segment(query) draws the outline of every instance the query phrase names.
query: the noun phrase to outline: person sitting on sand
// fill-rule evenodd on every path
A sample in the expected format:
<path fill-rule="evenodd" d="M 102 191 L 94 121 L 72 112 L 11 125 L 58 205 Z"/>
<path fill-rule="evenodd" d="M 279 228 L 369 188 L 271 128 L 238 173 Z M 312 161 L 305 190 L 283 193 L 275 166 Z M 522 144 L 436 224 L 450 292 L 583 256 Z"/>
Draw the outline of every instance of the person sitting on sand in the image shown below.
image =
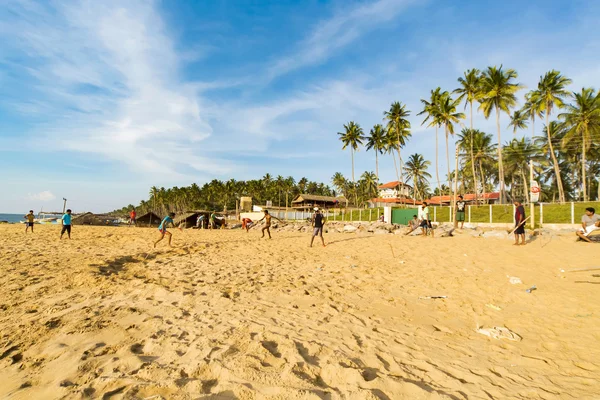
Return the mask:
<path fill-rule="evenodd" d="M 249 218 L 243 218 L 242 221 L 242 229 L 244 229 L 248 232 L 251 226 L 252 227 L 253 225 L 253 221 Z"/>
<path fill-rule="evenodd" d="M 312 247 L 315 236 L 319 236 L 322 242 L 323 247 L 327 246 L 324 244 L 323 231 L 323 227 L 325 223 L 324 217 L 317 206 L 314 209 L 315 213 L 314 213 L 312 218 L 313 234 L 311 240 L 310 247 Z"/>
<path fill-rule="evenodd" d="M 466 204 L 464 200 L 462 195 L 459 195 L 458 198 L 459 199 L 456 203 L 456 221 L 461 223 L 461 225 L 460 229 L 463 229 L 464 225 Z"/>
<path fill-rule="evenodd" d="M 31 229 L 32 234 L 34 231 L 34 220 L 35 218 L 33 210 L 31 210 L 30 209 L 29 214 L 25 215 L 24 217 L 26 220 L 27 218 L 25 234 L 28 230 L 30 227 Z"/>
<path fill-rule="evenodd" d="M 419 211 L 420 227 L 422 228 L 422 234 L 424 238 L 427 234 L 427 233 L 428 228 L 431 232 L 432 238 L 434 235 L 434 231 L 430 220 L 429 213 L 429 208 L 427 202 L 423 202 L 423 203 L 420 210 Z"/>
<path fill-rule="evenodd" d="M 514 245 L 525 245 L 525 218 L 526 220 L 525 214 L 525 210 L 522 204 L 519 200 L 515 200 L 514 205 L 516 206 L 515 215 L 515 226 L 516 228 L 514 232 L 515 240 Z M 519 238 L 521 238 L 521 243 L 519 243 Z"/>
<path fill-rule="evenodd" d="M 154 249 L 158 243 L 163 239 L 165 235 L 168 235 L 168 244 L 171 248 L 172 247 L 171 243 L 172 235 L 171 233 L 167 231 L 167 227 L 169 223 L 170 224 L 174 227 L 175 227 L 173 218 L 174 218 L 176 214 L 172 212 L 162 220 L 158 228 L 159 231 L 161 236 L 160 237 L 154 244 Z M 181 231 L 181 227 L 177 228 Z"/>
<path fill-rule="evenodd" d="M 268 211 L 269 210 L 264 210 L 264 216 L 258 222 L 257 220 L 257 224 L 264 220 L 265 220 L 266 224 L 265 225 L 262 229 L 262 234 L 261 238 L 264 238 L 265 234 L 265 230 L 268 234 L 270 240 L 271 238 L 270 229 L 271 223 L 271 219 L 274 218 L 281 222 L 281 220 L 276 217 L 271 216 Z"/>
<path fill-rule="evenodd" d="M 408 231 L 406 232 L 406 236 L 410 234 L 419 227 L 419 221 L 417 215 L 413 215 L 413 219 L 409 220 L 408 225 L 407 223 L 408 229 Z"/>
<path fill-rule="evenodd" d="M 65 214 L 63 215 L 61 219 L 62 226 L 60 238 L 61 240 L 65 232 L 67 232 L 69 241 L 71 238 L 71 221 L 72 217 L 71 215 L 72 211 L 69 209 L 67 209 Z"/>
<path fill-rule="evenodd" d="M 595 209 L 591 207 L 585 208 L 585 213 L 582 217 L 582 227 L 575 233 L 579 238 L 587 242 L 591 242 L 588 236 L 592 232 L 600 229 L 600 216 L 595 213 Z"/>

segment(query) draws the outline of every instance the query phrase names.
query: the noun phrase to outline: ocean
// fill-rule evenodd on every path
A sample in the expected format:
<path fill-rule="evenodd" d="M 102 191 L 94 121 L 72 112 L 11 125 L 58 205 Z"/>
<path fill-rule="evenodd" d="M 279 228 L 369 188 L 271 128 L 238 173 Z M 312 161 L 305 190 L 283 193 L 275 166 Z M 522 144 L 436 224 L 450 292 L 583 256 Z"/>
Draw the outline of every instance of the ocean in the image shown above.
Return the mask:
<path fill-rule="evenodd" d="M 20 221 L 24 221 L 24 214 L 4 214 L 0 213 L 0 222 L 5 221 L 9 223 L 19 223 Z"/>

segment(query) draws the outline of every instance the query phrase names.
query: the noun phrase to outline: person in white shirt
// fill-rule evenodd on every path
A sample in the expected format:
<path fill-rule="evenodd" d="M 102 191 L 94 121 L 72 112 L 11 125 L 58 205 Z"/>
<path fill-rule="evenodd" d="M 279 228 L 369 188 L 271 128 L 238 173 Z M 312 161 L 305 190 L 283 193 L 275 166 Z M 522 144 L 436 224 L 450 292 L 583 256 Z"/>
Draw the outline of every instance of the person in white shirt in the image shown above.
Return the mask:
<path fill-rule="evenodd" d="M 434 236 L 434 233 L 432 225 L 430 219 L 429 214 L 429 210 L 427 202 L 424 202 L 419 210 L 419 220 L 421 221 L 420 225 L 422 229 L 423 235 L 424 236 L 428 235 L 427 234 L 427 229 L 428 227 L 431 231 L 432 237 Z"/>
<path fill-rule="evenodd" d="M 596 230 L 600 230 L 600 216 L 595 213 L 595 209 L 591 207 L 586 208 L 585 214 L 582 217 L 582 227 L 576 233 L 577 236 L 584 241 L 591 242 L 591 241 L 588 237 L 590 233 Z"/>

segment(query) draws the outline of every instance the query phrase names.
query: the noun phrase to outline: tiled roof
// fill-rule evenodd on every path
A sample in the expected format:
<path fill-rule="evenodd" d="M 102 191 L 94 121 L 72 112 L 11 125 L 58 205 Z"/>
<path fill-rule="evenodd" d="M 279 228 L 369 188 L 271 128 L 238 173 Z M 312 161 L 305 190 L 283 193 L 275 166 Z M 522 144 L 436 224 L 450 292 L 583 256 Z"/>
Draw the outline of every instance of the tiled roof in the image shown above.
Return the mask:
<path fill-rule="evenodd" d="M 397 187 L 401 184 L 400 183 L 399 181 L 392 181 L 378 186 L 378 189 L 392 189 Z M 411 188 L 411 186 L 406 184 L 402 184 L 406 187 Z"/>

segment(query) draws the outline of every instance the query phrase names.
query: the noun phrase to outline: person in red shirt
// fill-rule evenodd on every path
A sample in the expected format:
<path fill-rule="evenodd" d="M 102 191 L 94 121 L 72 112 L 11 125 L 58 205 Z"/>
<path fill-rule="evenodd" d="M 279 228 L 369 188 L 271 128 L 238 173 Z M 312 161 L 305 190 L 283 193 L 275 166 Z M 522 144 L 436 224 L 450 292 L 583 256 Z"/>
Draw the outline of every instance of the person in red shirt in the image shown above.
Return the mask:
<path fill-rule="evenodd" d="M 525 214 L 525 210 L 521 202 L 515 199 L 514 204 L 516 206 L 515 217 L 515 224 L 516 228 L 514 232 L 515 237 L 515 241 L 514 245 L 525 245 L 525 222 L 524 224 L 526 218 Z M 521 243 L 519 243 L 519 238 L 521 238 Z"/>
<path fill-rule="evenodd" d="M 136 212 L 134 207 L 130 213 L 130 219 L 129 224 L 131 227 L 132 223 L 135 227 L 136 223 Z"/>
<path fill-rule="evenodd" d="M 246 229 L 247 233 L 248 232 L 250 227 L 252 226 L 253 222 L 251 219 L 247 218 L 243 218 L 242 221 L 242 229 Z"/>

